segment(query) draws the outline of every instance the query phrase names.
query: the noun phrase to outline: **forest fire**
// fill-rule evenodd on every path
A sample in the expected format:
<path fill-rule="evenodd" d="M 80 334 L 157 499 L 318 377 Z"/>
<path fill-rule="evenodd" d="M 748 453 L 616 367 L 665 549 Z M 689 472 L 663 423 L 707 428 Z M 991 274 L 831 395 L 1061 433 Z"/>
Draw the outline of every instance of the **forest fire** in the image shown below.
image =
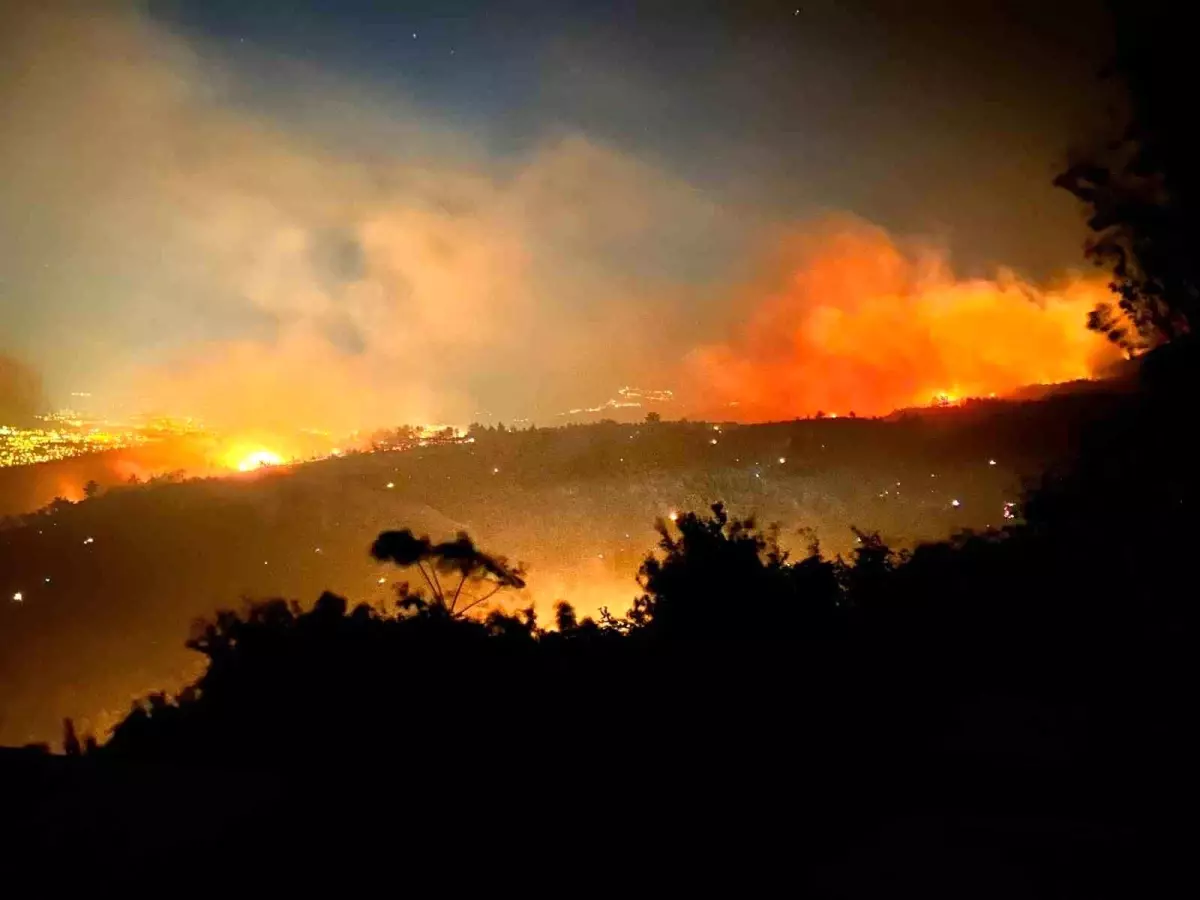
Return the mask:
<path fill-rule="evenodd" d="M 788 240 L 765 278 L 743 290 L 750 313 L 729 342 L 699 348 L 688 358 L 688 373 L 695 395 L 747 422 L 817 414 L 881 415 L 906 406 L 954 406 L 966 398 L 1002 395 L 1027 385 L 1057 383 L 1092 377 L 1121 358 L 1120 350 L 1086 327 L 1088 312 L 1110 295 L 1105 279 L 1075 277 L 1050 287 L 1039 287 L 1003 270 L 992 278 L 957 279 L 942 255 L 927 248 L 905 251 L 880 229 L 853 221 Z"/>
<path fill-rule="evenodd" d="M 281 465 L 284 461 L 279 455 L 267 450 L 261 450 L 250 454 L 246 458 L 239 462 L 237 467 L 239 471 L 248 471 L 259 468 Z"/>
<path fill-rule="evenodd" d="M 247 472 L 257 470 L 262 468 L 282 465 L 285 461 L 280 455 L 272 451 L 264 449 L 258 449 L 247 453 L 240 451 L 234 451 L 231 455 L 235 461 L 231 466 L 241 472 Z"/>

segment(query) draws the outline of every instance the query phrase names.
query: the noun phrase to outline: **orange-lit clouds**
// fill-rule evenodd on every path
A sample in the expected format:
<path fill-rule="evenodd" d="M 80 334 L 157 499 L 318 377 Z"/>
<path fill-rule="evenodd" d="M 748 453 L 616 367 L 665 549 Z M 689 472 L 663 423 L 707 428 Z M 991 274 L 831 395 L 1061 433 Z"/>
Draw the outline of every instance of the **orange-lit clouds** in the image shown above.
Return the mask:
<path fill-rule="evenodd" d="M 1077 278 L 1043 289 L 1003 272 L 992 279 L 957 279 L 943 255 L 927 247 L 905 252 L 882 230 L 852 219 L 840 219 L 785 240 L 766 276 L 739 294 L 740 320 L 729 342 L 698 348 L 687 361 L 688 377 L 695 404 L 710 415 L 745 420 L 782 419 L 825 412 L 877 415 L 907 406 L 928 404 L 936 394 L 964 397 L 1002 394 L 1027 384 L 1062 382 L 1089 376 L 1119 355 L 1109 342 L 1084 328 L 1088 311 L 1108 294 L 1104 278 Z"/>

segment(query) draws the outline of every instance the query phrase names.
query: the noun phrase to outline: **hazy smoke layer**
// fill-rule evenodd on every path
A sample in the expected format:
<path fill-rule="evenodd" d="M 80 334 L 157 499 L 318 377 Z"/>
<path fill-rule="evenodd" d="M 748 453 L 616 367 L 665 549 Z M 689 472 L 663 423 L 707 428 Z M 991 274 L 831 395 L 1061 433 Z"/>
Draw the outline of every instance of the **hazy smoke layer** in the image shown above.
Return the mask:
<path fill-rule="evenodd" d="M 692 392 L 710 416 L 748 420 L 781 419 L 825 413 L 878 415 L 906 406 L 926 404 L 938 396 L 952 399 L 1005 393 L 1026 384 L 1053 383 L 1089 377 L 1119 355 L 1111 343 L 1082 327 L 1088 311 L 1107 294 L 1106 279 L 1074 277 L 1051 288 L 1038 288 L 1005 271 L 990 279 L 955 279 L 943 254 L 928 245 L 902 249 L 883 231 L 852 219 L 840 219 L 784 240 L 759 281 L 743 289 L 745 319 L 734 327 L 730 342 L 699 348 L 687 359 Z"/>
<path fill-rule="evenodd" d="M 44 405 L 41 376 L 34 369 L 20 361 L 6 356 L 0 356 L 0 424 L 15 424 L 22 425 L 31 423 L 34 416 L 41 412 Z"/>
<path fill-rule="evenodd" d="M 231 75 L 131 12 L 100 14 L 26 12 L 6 19 L 4 54 L 22 75 L 0 87 L 5 121 L 0 217 L 26 307 L 21 335 L 62 388 L 83 388 L 139 406 L 198 413 L 229 424 L 347 427 L 373 422 L 468 420 L 483 409 L 507 417 L 526 409 L 552 413 L 591 395 L 607 395 L 629 375 L 655 368 L 667 339 L 662 317 L 675 321 L 693 259 L 710 258 L 723 230 L 713 206 L 689 186 L 578 135 L 557 136 L 523 159 L 492 159 L 405 109 L 296 68 L 293 78 L 311 80 L 304 116 L 285 124 L 236 101 Z"/>

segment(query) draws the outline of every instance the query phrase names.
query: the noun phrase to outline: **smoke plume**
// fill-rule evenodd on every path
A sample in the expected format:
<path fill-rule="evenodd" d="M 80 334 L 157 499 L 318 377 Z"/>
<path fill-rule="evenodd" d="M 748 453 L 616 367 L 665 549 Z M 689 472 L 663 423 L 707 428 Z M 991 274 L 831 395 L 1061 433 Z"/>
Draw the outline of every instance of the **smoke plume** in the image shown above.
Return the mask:
<path fill-rule="evenodd" d="M 287 81 L 303 85 L 304 115 L 280 119 L 239 94 L 237 68 L 203 54 L 127 6 L 103 13 L 67 4 L 8 15 L 3 51 L 22 76 L 0 86 L 5 123 L 0 218 L 27 309 L 22 336 L 31 353 L 50 362 L 59 390 L 83 389 L 129 408 L 188 413 L 228 426 L 346 428 L 406 421 L 466 421 L 485 411 L 505 418 L 538 409 L 549 415 L 592 394 L 607 394 L 663 351 L 653 326 L 683 298 L 691 260 L 705 258 L 727 237 L 711 203 L 685 183 L 579 134 L 554 134 L 517 158 L 499 158 L 399 101 L 386 105 L 366 87 L 337 84 L 288 60 L 252 60 L 247 66 L 289 66 Z"/>
<path fill-rule="evenodd" d="M 84 389 L 108 407 L 190 414 L 236 429 L 353 429 L 387 424 L 528 416 L 550 422 L 562 410 L 594 404 L 625 384 L 676 389 L 680 405 L 743 418 L 773 418 L 817 411 L 882 412 L 944 392 L 977 393 L 1085 375 L 1107 349 L 1083 329 L 1084 315 L 1103 288 L 1081 280 L 1043 291 L 1007 276 L 958 282 L 938 255 L 904 252 L 883 233 L 860 223 L 808 230 L 779 244 L 766 216 L 723 205 L 681 178 L 575 129 L 548 130 L 520 153 L 500 154 L 394 92 L 347 82 L 250 48 L 237 58 L 151 21 L 133 3 L 93 3 L 29 4 L 0 15 L 0 50 L 13 77 L 0 80 L 2 270 L 21 309 L 4 313 L 12 350 L 37 361 L 55 394 Z M 764 247 L 775 247 L 761 278 L 745 281 Z"/>

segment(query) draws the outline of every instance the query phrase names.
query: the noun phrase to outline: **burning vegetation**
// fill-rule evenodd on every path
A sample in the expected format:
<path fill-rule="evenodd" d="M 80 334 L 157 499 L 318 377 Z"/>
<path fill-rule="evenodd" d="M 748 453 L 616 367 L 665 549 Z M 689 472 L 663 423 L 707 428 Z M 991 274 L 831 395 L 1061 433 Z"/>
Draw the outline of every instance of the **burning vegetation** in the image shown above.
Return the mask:
<path fill-rule="evenodd" d="M 964 398 L 1002 395 L 1031 384 L 1050 384 L 1092 377 L 1123 356 L 1117 347 L 1086 327 L 1088 313 L 1109 294 L 1104 278 L 1074 276 L 1053 287 L 1040 288 L 1005 270 L 990 278 L 956 278 L 943 254 L 927 247 L 908 250 L 877 228 L 849 219 L 784 241 L 766 275 L 742 291 L 744 315 L 727 342 L 700 347 L 686 361 L 691 393 L 703 399 L 708 413 L 742 421 L 779 420 L 822 413 L 882 415 L 903 407 L 953 404 Z"/>

